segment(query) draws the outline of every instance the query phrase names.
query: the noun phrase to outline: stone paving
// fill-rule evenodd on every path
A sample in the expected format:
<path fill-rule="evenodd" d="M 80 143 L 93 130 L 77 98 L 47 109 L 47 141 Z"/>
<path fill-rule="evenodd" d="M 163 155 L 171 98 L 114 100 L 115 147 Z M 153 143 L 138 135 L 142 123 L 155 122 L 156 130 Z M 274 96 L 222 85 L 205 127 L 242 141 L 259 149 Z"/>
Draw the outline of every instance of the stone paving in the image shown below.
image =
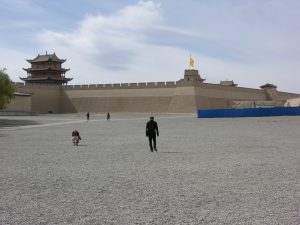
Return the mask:
<path fill-rule="evenodd" d="M 145 134 L 145 126 L 150 114 L 117 114 L 111 113 L 111 121 L 106 121 L 104 114 L 91 115 L 90 121 L 86 122 L 84 114 L 0 117 L 0 225 L 55 224 L 114 224 L 118 225 L 145 224 L 229 224 L 300 224 L 300 117 L 243 118 L 239 119 L 198 119 L 191 115 L 170 115 L 154 114 L 159 126 L 158 151 L 151 154 Z M 75 127 L 80 131 L 82 138 L 79 146 L 72 146 L 70 134 Z"/>

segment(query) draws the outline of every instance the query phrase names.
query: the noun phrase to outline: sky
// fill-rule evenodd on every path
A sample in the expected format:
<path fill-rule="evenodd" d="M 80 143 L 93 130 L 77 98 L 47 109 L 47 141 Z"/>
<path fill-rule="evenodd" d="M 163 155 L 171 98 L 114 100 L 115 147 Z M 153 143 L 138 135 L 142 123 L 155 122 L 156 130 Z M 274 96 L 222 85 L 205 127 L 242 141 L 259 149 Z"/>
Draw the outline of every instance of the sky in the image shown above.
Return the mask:
<path fill-rule="evenodd" d="M 68 60 L 62 66 L 70 69 L 65 76 L 75 78 L 68 84 L 89 84 L 176 81 L 183 78 L 184 70 L 189 68 L 189 56 L 193 58 L 195 62 L 194 69 L 199 70 L 200 75 L 208 83 L 218 83 L 222 80 L 232 80 L 241 87 L 257 88 L 266 83 L 276 84 L 280 91 L 300 93 L 300 15 L 300 0 L 155 0 L 54 0 L 50 1 L 34 0 L 0 0 L 0 68 L 4 68 L 14 82 L 21 82 L 20 77 L 27 77 L 26 72 L 21 68 L 29 68 L 30 64 L 25 60 L 35 58 L 38 54 L 55 53 L 59 58 Z"/>

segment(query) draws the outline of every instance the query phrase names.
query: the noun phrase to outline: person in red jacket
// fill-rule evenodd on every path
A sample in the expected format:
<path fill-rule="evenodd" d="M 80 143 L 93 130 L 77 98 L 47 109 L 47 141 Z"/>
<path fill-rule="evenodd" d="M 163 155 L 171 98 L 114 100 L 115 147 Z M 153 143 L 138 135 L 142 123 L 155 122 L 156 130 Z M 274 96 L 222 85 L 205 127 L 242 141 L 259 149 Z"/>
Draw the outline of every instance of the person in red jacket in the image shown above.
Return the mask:
<path fill-rule="evenodd" d="M 72 133 L 72 140 L 74 147 L 76 145 L 77 147 L 80 139 L 81 141 L 81 138 L 79 133 L 80 132 L 75 129 Z"/>

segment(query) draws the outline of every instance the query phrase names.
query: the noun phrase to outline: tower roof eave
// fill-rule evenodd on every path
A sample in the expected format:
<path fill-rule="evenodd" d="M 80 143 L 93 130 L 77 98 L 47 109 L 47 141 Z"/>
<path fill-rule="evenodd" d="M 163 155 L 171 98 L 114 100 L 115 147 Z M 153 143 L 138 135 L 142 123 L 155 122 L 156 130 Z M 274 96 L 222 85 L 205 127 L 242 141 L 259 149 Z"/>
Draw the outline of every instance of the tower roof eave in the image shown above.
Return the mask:
<path fill-rule="evenodd" d="M 73 80 L 73 78 L 58 77 L 52 78 L 54 77 L 41 77 L 37 78 L 27 77 L 20 77 L 18 78 L 24 81 L 40 81 L 49 80 L 60 81 L 67 82 Z"/>
<path fill-rule="evenodd" d="M 27 71 L 25 72 L 36 71 L 46 71 L 48 70 L 53 71 L 57 71 L 66 72 L 70 70 L 70 68 L 67 69 L 63 68 L 53 68 L 47 67 L 49 68 L 23 68 L 23 70 Z"/>
<path fill-rule="evenodd" d="M 38 55 L 36 58 L 32 59 L 26 59 L 26 61 L 30 63 L 45 62 L 50 61 L 63 63 L 67 60 L 65 59 L 60 59 L 56 56 L 55 52 L 54 54 Z"/>
<path fill-rule="evenodd" d="M 277 88 L 277 86 L 273 84 L 267 83 L 265 84 L 260 86 L 261 89 L 268 88 Z"/>

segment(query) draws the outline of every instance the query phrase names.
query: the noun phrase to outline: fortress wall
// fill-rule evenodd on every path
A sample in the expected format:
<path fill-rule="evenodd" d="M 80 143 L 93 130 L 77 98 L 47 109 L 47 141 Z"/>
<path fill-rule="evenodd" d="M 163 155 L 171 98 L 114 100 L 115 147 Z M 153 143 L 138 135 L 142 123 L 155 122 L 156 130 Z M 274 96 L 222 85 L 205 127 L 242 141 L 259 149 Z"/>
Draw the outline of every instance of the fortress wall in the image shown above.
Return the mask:
<path fill-rule="evenodd" d="M 64 92 L 65 98 L 64 97 L 63 112 L 83 112 L 87 111 L 102 112 L 110 111 L 113 112 L 162 112 L 185 113 L 194 113 L 197 109 L 202 108 L 218 109 L 219 108 L 231 108 L 235 100 L 247 100 L 266 101 L 266 95 L 264 90 L 239 87 L 223 86 L 212 84 L 203 84 L 198 87 L 190 86 L 175 86 L 175 82 L 170 82 L 170 85 L 165 85 L 165 82 L 158 83 L 150 82 L 148 83 L 134 83 L 103 85 L 96 89 L 92 86 L 81 86 L 77 89 L 68 89 Z M 281 94 L 291 97 L 291 93 L 283 93 Z"/>
<path fill-rule="evenodd" d="M 197 107 L 195 108 L 200 109 L 218 109 L 231 108 L 231 107 L 233 104 L 233 100 L 231 99 L 221 98 L 203 97 L 197 96 L 196 99 L 196 103 Z"/>
<path fill-rule="evenodd" d="M 95 112 L 168 112 L 168 106 L 172 98 L 173 97 L 164 97 L 100 97 L 80 98 L 76 98 L 72 99 L 72 103 L 74 110 L 66 109 L 65 108 L 66 112 L 88 112 L 86 111 Z"/>
<path fill-rule="evenodd" d="M 174 94 L 172 99 L 168 108 L 168 112 L 179 113 L 194 113 L 198 110 L 197 109 L 195 94 L 195 87 L 191 86 L 187 86 L 183 87 L 184 86 L 180 86 L 176 88 L 175 89 Z"/>
<path fill-rule="evenodd" d="M 217 84 L 197 83 L 193 83 L 189 82 L 185 83 L 165 82 L 149 82 L 147 83 L 126 83 L 104 84 L 81 85 L 61 86 L 51 85 L 27 84 L 19 83 L 15 84 L 18 92 L 31 93 L 31 110 L 34 112 L 46 113 L 50 111 L 54 113 L 66 113 L 85 112 L 89 111 L 94 112 L 161 112 L 184 113 L 195 113 L 199 108 L 208 109 L 231 108 L 235 101 L 266 101 L 266 93 L 264 90 L 229 86 L 222 86 Z M 277 92 L 281 99 L 286 99 L 299 97 L 300 95 L 283 92 Z"/>
<path fill-rule="evenodd" d="M 143 87 L 144 89 L 147 85 L 147 83 L 138 83 L 138 87 Z"/>
<path fill-rule="evenodd" d="M 24 85 L 16 85 L 18 93 L 19 92 L 29 93 L 32 94 L 31 99 L 31 108 L 32 112 L 45 113 L 49 113 L 47 112 L 52 111 L 54 113 L 60 113 L 61 111 L 61 86 L 53 85 L 45 85 L 32 84 L 28 84 Z"/>
<path fill-rule="evenodd" d="M 247 100 L 266 101 L 266 95 L 264 90 L 238 87 L 226 86 L 222 86 L 214 84 L 203 84 L 196 88 L 195 92 L 196 104 L 198 109 L 214 109 L 229 108 L 233 105 L 233 101 L 240 100 Z"/>
<path fill-rule="evenodd" d="M 240 87 L 224 86 L 213 84 L 204 84 L 199 88 L 198 86 L 196 93 L 197 96 L 204 96 L 212 98 L 224 98 L 229 99 L 250 100 L 258 100 L 262 101 L 266 100 L 266 95 L 264 90 L 258 89 L 253 89 Z"/>
<path fill-rule="evenodd" d="M 31 112 L 31 96 L 15 96 L 6 107 L 2 110 L 0 110 L 0 111 L 17 112 Z"/>
<path fill-rule="evenodd" d="M 285 92 L 278 92 L 278 95 L 280 99 L 285 100 L 291 99 L 294 98 L 299 98 L 300 96 L 300 94 L 297 94 Z"/>
<path fill-rule="evenodd" d="M 174 94 L 174 88 L 135 88 L 138 86 L 132 85 L 130 89 L 129 87 L 116 89 L 112 88 L 104 89 L 101 88 L 96 90 L 84 89 L 65 89 L 63 96 L 63 112 L 84 112 L 88 111 L 95 112 L 108 112 L 106 111 L 115 112 L 167 112 L 170 103 Z"/>

